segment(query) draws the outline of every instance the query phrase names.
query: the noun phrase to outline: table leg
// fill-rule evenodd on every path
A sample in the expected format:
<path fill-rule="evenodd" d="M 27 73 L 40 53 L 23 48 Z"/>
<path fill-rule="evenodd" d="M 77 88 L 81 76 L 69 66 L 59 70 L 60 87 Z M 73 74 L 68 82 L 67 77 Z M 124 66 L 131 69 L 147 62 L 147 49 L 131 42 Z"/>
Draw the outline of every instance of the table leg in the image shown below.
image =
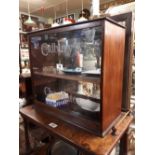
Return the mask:
<path fill-rule="evenodd" d="M 124 134 L 120 140 L 120 151 L 119 155 L 127 155 L 128 149 L 128 129 Z"/>
<path fill-rule="evenodd" d="M 28 154 L 30 153 L 31 149 L 29 137 L 28 128 L 28 123 L 26 119 L 24 119 L 24 129 L 25 133 L 24 131 L 25 135 L 25 153 Z"/>

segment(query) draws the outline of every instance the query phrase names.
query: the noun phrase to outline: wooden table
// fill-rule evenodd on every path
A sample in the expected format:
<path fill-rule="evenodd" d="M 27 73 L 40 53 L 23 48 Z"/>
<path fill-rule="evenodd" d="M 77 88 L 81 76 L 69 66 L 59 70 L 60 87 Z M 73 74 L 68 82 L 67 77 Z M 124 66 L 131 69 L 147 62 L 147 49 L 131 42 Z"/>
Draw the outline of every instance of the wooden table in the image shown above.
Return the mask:
<path fill-rule="evenodd" d="M 117 124 L 116 126 L 117 132 L 116 130 L 116 135 L 112 135 L 111 133 L 107 134 L 104 138 L 96 136 L 85 131 L 81 129 L 66 123 L 56 118 L 41 112 L 36 111 L 33 106 L 34 105 L 31 105 L 20 109 L 20 113 L 22 116 L 24 120 L 25 128 L 26 148 L 28 151 L 30 148 L 30 146 L 28 134 L 28 122 L 31 122 L 47 131 L 48 133 L 54 137 L 59 138 L 64 141 L 74 146 L 78 149 L 80 153 L 78 154 L 101 155 L 108 155 L 120 140 L 120 155 L 127 155 L 127 130 L 129 126 L 133 119 L 133 117 L 131 116 L 125 116 L 125 112 L 122 116 L 122 121 Z M 50 127 L 48 124 L 52 122 L 57 124 L 58 126 L 55 128 Z"/>

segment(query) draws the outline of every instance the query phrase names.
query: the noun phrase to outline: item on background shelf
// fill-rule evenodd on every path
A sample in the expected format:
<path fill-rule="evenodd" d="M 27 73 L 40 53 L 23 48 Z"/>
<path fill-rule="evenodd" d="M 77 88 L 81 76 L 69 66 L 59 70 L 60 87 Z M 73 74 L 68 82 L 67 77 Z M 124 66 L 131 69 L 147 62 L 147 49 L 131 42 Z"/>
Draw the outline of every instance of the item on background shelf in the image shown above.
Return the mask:
<path fill-rule="evenodd" d="M 90 15 L 90 14 L 89 10 L 85 9 L 82 9 L 81 14 L 80 12 L 79 19 L 77 20 L 78 22 L 87 21 L 89 19 Z"/>
<path fill-rule="evenodd" d="M 54 7 L 54 11 L 55 21 L 52 25 L 52 27 L 56 27 L 60 25 L 56 22 L 56 17 L 57 19 L 56 14 L 56 9 Z"/>
<path fill-rule="evenodd" d="M 81 14 L 80 12 L 78 22 L 85 21 L 89 20 L 90 15 L 90 11 L 87 9 L 82 9 Z"/>
<path fill-rule="evenodd" d="M 35 31 L 39 30 L 38 26 L 32 26 L 32 31 Z"/>
<path fill-rule="evenodd" d="M 64 18 L 63 21 L 62 25 L 75 23 L 75 20 L 68 18 Z"/>
<path fill-rule="evenodd" d="M 59 24 L 55 22 L 52 24 L 52 27 L 56 27 L 60 25 Z"/>
<path fill-rule="evenodd" d="M 81 17 L 77 20 L 78 22 L 87 21 L 87 19 L 86 18 L 82 16 L 83 17 Z"/>
<path fill-rule="evenodd" d="M 67 17 L 63 19 L 63 23 L 61 24 L 64 24 L 62 25 L 69 24 L 76 22 L 72 19 L 68 18 L 68 0 L 66 0 L 66 15 Z"/>
<path fill-rule="evenodd" d="M 44 24 L 43 23 L 39 23 L 39 30 L 43 30 L 44 28 Z"/>
<path fill-rule="evenodd" d="M 90 15 L 90 13 L 88 9 L 83 9 L 83 0 L 81 0 L 81 12 L 79 16 L 79 19 L 77 20 L 78 22 L 87 21 L 89 19 Z"/>

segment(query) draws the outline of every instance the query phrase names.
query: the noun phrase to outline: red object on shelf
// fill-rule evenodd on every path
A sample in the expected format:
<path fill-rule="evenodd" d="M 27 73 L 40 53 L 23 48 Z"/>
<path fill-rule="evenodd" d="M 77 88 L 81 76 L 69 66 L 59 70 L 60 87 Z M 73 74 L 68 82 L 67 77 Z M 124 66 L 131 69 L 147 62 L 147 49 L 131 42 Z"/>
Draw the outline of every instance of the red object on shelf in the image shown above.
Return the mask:
<path fill-rule="evenodd" d="M 70 18 L 64 18 L 64 22 L 68 22 L 68 21 L 72 23 L 75 23 L 75 20 Z"/>

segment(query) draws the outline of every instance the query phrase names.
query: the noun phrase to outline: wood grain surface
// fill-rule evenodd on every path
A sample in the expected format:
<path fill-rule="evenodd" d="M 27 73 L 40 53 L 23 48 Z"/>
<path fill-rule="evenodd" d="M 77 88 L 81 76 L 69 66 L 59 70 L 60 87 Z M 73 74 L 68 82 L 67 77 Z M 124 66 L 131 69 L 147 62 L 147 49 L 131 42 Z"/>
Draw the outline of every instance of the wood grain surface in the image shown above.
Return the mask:
<path fill-rule="evenodd" d="M 124 61 L 125 41 L 125 29 L 124 29 L 113 24 L 108 21 L 105 21 L 104 28 L 105 26 L 104 37 L 104 53 L 103 57 L 104 59 L 102 69 L 103 67 L 103 77 L 102 75 L 103 80 L 103 84 L 102 89 L 103 89 L 102 102 L 102 112 L 103 110 L 102 117 L 102 131 L 106 130 L 111 123 L 119 116 L 121 112 L 122 98 L 123 78 Z"/>
<path fill-rule="evenodd" d="M 47 132 L 53 136 L 61 139 L 71 144 L 83 152 L 87 154 L 94 155 L 108 155 L 112 150 L 126 131 L 131 122 L 133 118 L 132 116 L 127 116 L 123 119 L 124 120 L 118 124 L 120 125 L 116 125 L 116 130 L 117 128 L 116 135 L 114 136 L 110 134 L 112 133 L 108 133 L 104 138 L 96 136 L 85 131 L 79 128 L 66 123 L 56 118 L 49 115 L 44 115 L 46 114 L 37 111 L 32 107 L 34 106 L 28 106 L 21 109 L 20 108 L 20 113 L 23 117 L 24 119 L 33 123 L 47 130 Z M 52 122 L 55 123 L 59 125 L 55 128 L 50 127 L 48 124 Z M 124 113 L 123 112 L 122 117 L 126 114 Z"/>

